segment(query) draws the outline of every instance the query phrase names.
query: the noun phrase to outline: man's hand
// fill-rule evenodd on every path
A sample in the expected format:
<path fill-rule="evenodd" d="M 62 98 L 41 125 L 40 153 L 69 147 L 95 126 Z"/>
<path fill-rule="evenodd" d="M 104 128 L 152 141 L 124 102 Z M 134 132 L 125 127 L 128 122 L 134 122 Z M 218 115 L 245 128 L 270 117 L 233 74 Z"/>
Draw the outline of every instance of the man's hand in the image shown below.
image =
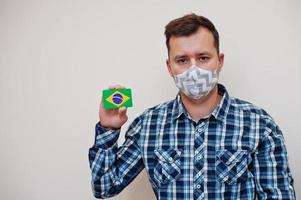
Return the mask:
<path fill-rule="evenodd" d="M 126 114 L 127 109 L 128 108 L 124 107 L 113 109 L 107 109 L 109 110 L 104 109 L 103 102 L 102 100 L 101 100 L 99 112 L 99 117 L 101 126 L 105 128 L 118 129 L 127 121 L 128 117 Z M 109 86 L 109 89 L 123 89 L 126 87 L 119 85 L 113 85 Z"/>

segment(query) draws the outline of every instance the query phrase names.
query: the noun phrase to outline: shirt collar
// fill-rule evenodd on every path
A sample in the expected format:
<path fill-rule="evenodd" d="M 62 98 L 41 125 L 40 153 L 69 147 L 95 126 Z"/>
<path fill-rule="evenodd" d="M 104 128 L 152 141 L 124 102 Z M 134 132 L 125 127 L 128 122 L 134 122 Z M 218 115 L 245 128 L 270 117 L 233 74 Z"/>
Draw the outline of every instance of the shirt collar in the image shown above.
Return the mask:
<path fill-rule="evenodd" d="M 222 100 L 220 102 L 210 115 L 210 117 L 212 116 L 218 121 L 221 123 L 223 123 L 225 119 L 230 106 L 230 97 L 226 89 L 222 84 L 218 84 L 218 93 L 223 96 Z M 187 117 L 188 118 L 190 118 L 182 102 L 180 97 L 180 93 L 178 92 L 174 101 L 172 112 L 172 116 L 175 121 L 177 119 L 183 115 Z"/>

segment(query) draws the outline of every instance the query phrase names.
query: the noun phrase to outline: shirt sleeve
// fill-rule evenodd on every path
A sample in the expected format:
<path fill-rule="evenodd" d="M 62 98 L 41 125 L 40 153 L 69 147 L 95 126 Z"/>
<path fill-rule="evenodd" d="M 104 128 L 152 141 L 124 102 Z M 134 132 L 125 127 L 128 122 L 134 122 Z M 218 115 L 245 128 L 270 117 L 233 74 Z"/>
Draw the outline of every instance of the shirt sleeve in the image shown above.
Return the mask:
<path fill-rule="evenodd" d="M 254 157 L 254 170 L 255 182 L 258 200 L 271 199 L 275 199 L 280 200 L 282 199 L 291 200 L 295 199 L 294 180 L 291 173 L 288 163 L 288 156 L 283 135 L 279 127 L 275 127 L 264 139 L 259 145 Z"/>
<path fill-rule="evenodd" d="M 120 128 L 116 130 L 112 129 L 106 129 L 102 127 L 98 121 L 95 127 L 95 143 L 89 150 L 89 163 L 92 174 L 92 179 L 91 183 L 93 194 L 96 198 L 106 198 L 114 196 L 121 192 L 142 170 L 144 167 L 139 146 L 137 142 L 141 128 L 141 119 L 139 117 L 135 119 L 126 132 L 125 137 L 125 141 L 122 146 L 118 147 L 117 143 L 120 132 Z"/>

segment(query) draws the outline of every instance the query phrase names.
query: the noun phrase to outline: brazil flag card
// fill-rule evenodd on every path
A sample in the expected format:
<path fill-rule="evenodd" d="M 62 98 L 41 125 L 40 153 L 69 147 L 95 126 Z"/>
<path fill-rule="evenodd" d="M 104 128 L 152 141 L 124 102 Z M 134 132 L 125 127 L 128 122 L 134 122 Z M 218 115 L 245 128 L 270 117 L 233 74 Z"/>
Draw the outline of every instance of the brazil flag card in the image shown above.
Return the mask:
<path fill-rule="evenodd" d="M 122 107 L 132 107 L 132 98 L 131 89 L 115 89 L 111 90 L 103 90 L 103 98 L 104 108 L 107 109 L 112 109 Z"/>

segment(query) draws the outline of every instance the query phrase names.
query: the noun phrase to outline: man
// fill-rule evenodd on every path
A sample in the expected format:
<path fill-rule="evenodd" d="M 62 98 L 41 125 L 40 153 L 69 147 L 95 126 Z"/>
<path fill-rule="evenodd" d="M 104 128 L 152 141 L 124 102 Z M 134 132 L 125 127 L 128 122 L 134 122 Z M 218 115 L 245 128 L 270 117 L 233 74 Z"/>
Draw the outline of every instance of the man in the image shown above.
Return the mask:
<path fill-rule="evenodd" d="M 167 68 L 179 91 L 175 99 L 145 110 L 140 116 L 135 119 L 126 132 L 126 136 L 124 144 L 118 148 L 117 141 L 121 126 L 127 121 L 126 108 L 105 111 L 101 102 L 99 114 L 100 120 L 96 125 L 95 143 L 89 150 L 89 157 L 92 174 L 92 183 L 93 193 L 96 198 L 103 198 L 110 197 L 119 193 L 145 168 L 157 199 L 189 199 L 262 199 L 295 199 L 295 193 L 282 132 L 269 114 L 252 104 L 236 98 L 230 97 L 225 87 L 217 82 L 224 62 L 224 54 L 219 52 L 219 36 L 215 27 L 206 17 L 190 14 L 172 21 L 165 27 L 166 43 L 168 51 Z M 109 88 L 123 88 L 123 86 L 116 85 Z"/>

